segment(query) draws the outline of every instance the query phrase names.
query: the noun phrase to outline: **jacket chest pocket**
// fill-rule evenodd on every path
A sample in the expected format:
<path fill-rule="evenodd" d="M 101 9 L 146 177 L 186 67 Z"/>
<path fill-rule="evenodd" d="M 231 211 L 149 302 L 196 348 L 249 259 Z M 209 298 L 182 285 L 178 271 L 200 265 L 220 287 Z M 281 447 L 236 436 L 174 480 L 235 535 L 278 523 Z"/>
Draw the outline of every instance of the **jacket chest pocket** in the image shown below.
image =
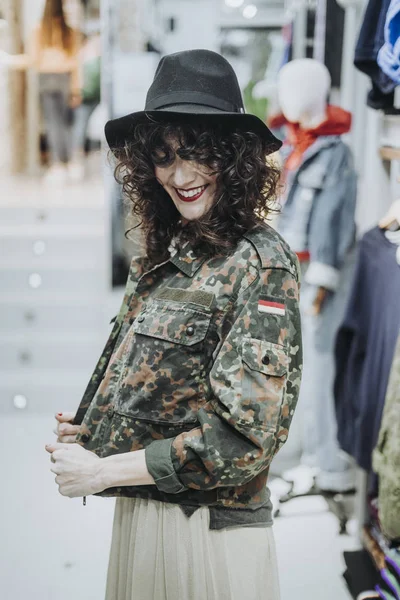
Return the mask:
<path fill-rule="evenodd" d="M 150 422 L 164 424 L 184 424 L 197 421 L 198 403 L 204 399 L 204 382 L 207 366 L 214 346 L 213 337 L 209 331 L 212 314 L 183 305 L 154 301 L 136 319 L 132 326 L 133 330 L 132 342 L 127 354 L 118 393 L 117 410 L 132 417 Z"/>
<path fill-rule="evenodd" d="M 281 345 L 254 338 L 248 338 L 242 341 L 243 380 L 244 416 L 250 415 L 248 425 L 271 432 L 275 432 L 279 425 L 284 399 L 287 377 L 287 371 L 289 359 L 286 348 Z"/>

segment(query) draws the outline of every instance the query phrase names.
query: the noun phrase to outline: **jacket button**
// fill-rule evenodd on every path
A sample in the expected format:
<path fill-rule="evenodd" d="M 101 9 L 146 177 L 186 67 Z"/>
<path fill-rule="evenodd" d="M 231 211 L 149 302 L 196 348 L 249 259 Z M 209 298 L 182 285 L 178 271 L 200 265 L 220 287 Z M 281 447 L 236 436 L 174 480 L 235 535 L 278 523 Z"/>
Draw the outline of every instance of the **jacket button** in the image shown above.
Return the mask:
<path fill-rule="evenodd" d="M 194 327 L 192 326 L 188 326 L 186 330 L 186 333 L 188 336 L 192 336 L 194 333 Z"/>
<path fill-rule="evenodd" d="M 90 437 L 91 436 L 87 434 L 83 434 L 81 437 L 81 441 L 85 443 L 87 443 L 89 441 Z"/>
<path fill-rule="evenodd" d="M 139 315 L 137 318 L 137 322 L 142 323 L 145 319 L 146 318 L 142 315 Z"/>
<path fill-rule="evenodd" d="M 111 419 L 113 417 L 114 413 L 114 409 L 113 407 L 109 407 L 107 411 L 107 417 Z"/>
<path fill-rule="evenodd" d="M 267 355 L 265 355 L 262 359 L 262 363 L 265 365 L 269 365 L 270 363 L 270 357 Z"/>

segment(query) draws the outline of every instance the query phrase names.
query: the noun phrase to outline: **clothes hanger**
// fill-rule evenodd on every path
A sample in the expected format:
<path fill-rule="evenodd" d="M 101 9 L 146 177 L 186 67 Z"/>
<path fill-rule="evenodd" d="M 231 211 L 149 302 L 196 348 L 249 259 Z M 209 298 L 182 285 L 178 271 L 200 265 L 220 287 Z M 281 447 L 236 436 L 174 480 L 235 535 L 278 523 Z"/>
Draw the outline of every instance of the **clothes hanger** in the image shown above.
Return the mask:
<path fill-rule="evenodd" d="M 379 223 L 379 227 L 382 229 L 388 229 L 393 226 L 397 224 L 397 229 L 400 229 L 400 198 L 391 204 L 388 213 L 383 217 Z"/>

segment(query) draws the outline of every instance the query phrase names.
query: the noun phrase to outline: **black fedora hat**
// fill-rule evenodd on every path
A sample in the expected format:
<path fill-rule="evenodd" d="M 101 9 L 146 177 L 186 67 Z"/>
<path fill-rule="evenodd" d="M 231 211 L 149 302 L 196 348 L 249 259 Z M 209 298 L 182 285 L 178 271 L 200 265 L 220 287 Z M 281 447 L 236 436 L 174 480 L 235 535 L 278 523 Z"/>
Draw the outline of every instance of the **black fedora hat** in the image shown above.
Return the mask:
<path fill-rule="evenodd" d="M 106 139 L 111 149 L 123 146 L 130 136 L 135 125 L 150 118 L 154 120 L 171 121 L 182 119 L 183 114 L 188 119 L 198 117 L 250 131 L 255 132 L 266 141 L 270 153 L 277 151 L 283 143 L 275 137 L 263 121 L 256 116 L 245 112 L 239 84 L 235 73 L 229 62 L 219 54 L 208 50 L 196 49 L 176 53 L 164 56 L 159 63 L 152 83 L 148 91 L 144 110 L 132 113 L 122 117 L 108 121 L 105 126 Z"/>

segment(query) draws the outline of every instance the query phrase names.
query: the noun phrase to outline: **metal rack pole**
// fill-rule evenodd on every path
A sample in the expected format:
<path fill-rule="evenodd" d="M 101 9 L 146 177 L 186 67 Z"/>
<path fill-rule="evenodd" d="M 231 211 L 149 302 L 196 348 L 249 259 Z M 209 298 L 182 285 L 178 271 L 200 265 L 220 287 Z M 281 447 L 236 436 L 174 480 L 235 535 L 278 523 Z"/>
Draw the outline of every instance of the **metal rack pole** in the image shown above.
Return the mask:
<path fill-rule="evenodd" d="M 306 57 L 307 31 L 307 3 L 303 1 L 292 3 L 291 9 L 295 11 L 295 16 L 293 30 L 293 59 L 298 59 Z"/>

